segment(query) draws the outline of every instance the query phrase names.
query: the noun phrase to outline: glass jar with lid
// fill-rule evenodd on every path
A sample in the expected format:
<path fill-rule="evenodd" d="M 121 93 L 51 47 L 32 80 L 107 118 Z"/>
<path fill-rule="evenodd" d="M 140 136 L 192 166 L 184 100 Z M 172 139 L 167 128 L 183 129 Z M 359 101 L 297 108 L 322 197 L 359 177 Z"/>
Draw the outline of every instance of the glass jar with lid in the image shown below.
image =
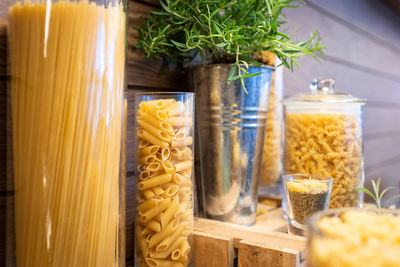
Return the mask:
<path fill-rule="evenodd" d="M 285 143 L 284 170 L 286 174 L 293 174 L 297 173 L 322 175 L 334 178 L 330 207 L 335 208 L 357 206 L 361 204 L 363 199 L 362 193 L 355 188 L 362 186 L 364 181 L 363 154 L 363 110 L 366 100 L 343 93 L 335 93 L 333 89 L 335 84 L 334 80 L 327 78 L 319 78 L 313 80 L 310 85 L 310 92 L 298 94 L 284 100 L 285 122 Z"/>

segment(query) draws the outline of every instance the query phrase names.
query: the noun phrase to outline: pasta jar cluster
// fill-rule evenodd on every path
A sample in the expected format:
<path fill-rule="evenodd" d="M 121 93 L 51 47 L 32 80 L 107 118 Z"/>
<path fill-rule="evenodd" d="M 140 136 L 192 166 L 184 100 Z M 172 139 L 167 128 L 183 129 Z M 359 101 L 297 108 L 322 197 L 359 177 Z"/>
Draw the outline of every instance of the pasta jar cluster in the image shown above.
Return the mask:
<path fill-rule="evenodd" d="M 135 95 L 136 103 L 136 129 L 137 141 L 136 150 L 138 175 L 137 180 L 137 198 L 135 232 L 135 266 L 161 266 L 182 267 L 191 265 L 191 235 L 193 227 L 193 126 L 194 93 L 151 93 Z"/>
<path fill-rule="evenodd" d="M 284 138 L 285 142 L 284 161 L 285 173 L 290 174 L 296 173 L 321 175 L 334 178 L 330 204 L 330 208 L 348 207 L 361 205 L 364 195 L 356 188 L 363 185 L 364 178 L 363 159 L 363 108 L 366 102 L 364 99 L 357 98 L 347 94 L 334 92 L 334 81 L 330 79 L 320 79 L 312 80 L 310 86 L 311 92 L 290 97 L 284 101 L 285 121 L 285 131 Z"/>

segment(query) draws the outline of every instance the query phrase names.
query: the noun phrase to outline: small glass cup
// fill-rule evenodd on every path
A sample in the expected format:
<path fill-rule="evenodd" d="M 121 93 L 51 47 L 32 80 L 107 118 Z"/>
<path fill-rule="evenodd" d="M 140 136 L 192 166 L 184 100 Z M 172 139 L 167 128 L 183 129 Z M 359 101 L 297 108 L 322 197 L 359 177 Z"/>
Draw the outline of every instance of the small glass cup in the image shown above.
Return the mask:
<path fill-rule="evenodd" d="M 283 188 L 284 192 L 283 196 L 287 208 L 286 212 L 288 223 L 288 233 L 299 235 L 304 235 L 305 225 L 305 219 L 309 216 L 319 211 L 328 209 L 332 189 L 333 179 L 329 177 L 317 175 L 297 174 L 292 174 L 283 176 Z"/>

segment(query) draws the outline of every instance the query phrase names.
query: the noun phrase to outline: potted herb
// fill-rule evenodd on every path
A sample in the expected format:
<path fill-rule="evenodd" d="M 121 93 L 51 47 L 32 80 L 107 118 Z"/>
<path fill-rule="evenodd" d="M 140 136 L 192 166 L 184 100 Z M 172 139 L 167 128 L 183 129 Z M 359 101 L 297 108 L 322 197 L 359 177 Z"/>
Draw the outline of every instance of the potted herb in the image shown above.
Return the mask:
<path fill-rule="evenodd" d="M 291 41 L 290 36 L 278 30 L 285 22 L 282 13 L 283 9 L 297 7 L 298 0 L 160 0 L 161 8 L 151 12 L 151 16 L 145 20 L 144 26 L 138 29 L 139 35 L 137 46 L 147 58 L 162 59 L 167 63 L 172 62 L 184 67 L 200 58 L 202 64 L 190 68 L 194 88 L 196 92 L 196 113 L 199 145 L 200 163 L 198 177 L 204 185 L 205 201 L 205 211 L 209 217 L 249 225 L 255 221 L 256 199 L 263 147 L 269 91 L 272 71 L 271 54 L 276 56 L 282 64 L 292 70 L 298 57 L 309 55 L 316 58 L 316 53 L 322 53 L 322 48 L 317 30 L 312 34 L 309 40 L 298 42 Z"/>

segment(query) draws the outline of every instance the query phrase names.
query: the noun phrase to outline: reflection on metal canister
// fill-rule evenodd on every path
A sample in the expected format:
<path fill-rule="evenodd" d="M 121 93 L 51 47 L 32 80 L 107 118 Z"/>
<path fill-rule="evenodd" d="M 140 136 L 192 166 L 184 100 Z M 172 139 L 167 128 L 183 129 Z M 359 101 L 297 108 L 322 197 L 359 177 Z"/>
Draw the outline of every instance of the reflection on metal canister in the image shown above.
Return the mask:
<path fill-rule="evenodd" d="M 207 65 L 193 68 L 191 73 L 196 93 L 196 104 L 198 144 L 198 164 L 196 174 L 200 184 L 202 195 L 199 195 L 199 200 L 204 200 L 200 205 L 201 209 L 203 204 L 206 217 L 241 224 L 250 224 L 255 223 L 257 198 L 267 115 L 270 85 L 273 68 L 250 66 L 249 73 L 261 73 L 256 76 L 244 79 L 244 83 L 248 93 L 243 89 L 239 79 L 228 84 L 227 79 L 231 69 L 231 65 Z"/>

